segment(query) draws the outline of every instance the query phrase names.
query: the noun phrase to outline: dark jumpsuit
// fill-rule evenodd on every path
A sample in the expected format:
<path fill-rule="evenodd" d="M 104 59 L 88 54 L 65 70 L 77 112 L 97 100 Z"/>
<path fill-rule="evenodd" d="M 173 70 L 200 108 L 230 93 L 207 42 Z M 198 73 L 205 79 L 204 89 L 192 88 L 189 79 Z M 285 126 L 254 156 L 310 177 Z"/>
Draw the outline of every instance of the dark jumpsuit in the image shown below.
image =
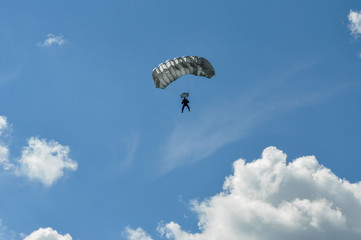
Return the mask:
<path fill-rule="evenodd" d="M 183 105 L 182 110 L 182 114 L 185 107 L 187 107 L 190 112 L 190 107 L 188 105 L 189 102 L 185 97 L 182 102 Z"/>

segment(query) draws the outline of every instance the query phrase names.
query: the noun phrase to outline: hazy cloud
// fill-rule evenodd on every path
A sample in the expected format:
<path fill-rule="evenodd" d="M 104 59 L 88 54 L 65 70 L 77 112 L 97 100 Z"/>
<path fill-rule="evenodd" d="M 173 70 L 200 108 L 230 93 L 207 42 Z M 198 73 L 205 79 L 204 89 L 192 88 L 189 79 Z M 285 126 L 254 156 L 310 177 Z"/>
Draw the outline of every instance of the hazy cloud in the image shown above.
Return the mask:
<path fill-rule="evenodd" d="M 1 218 L 0 221 L 0 240 L 15 240 L 16 234 L 12 231 L 7 228 L 7 227 L 3 225 Z"/>
<path fill-rule="evenodd" d="M 59 35 L 57 36 L 53 34 L 48 34 L 47 37 L 42 43 L 38 43 L 38 46 L 41 47 L 50 47 L 56 45 L 60 46 L 66 43 L 66 42 L 62 35 Z"/>
<path fill-rule="evenodd" d="M 210 155 L 222 147 L 234 141 L 239 140 L 260 124 L 281 113 L 309 104 L 313 103 L 326 96 L 326 92 L 319 91 L 296 94 L 290 94 L 283 92 L 276 92 L 264 94 L 261 99 L 259 93 L 255 92 L 246 96 L 242 96 L 237 99 L 229 100 L 202 112 L 198 116 L 191 119 L 187 119 L 176 125 L 162 145 L 161 172 L 164 173 L 182 165 L 193 163 Z"/>
<path fill-rule="evenodd" d="M 70 234 L 67 234 L 63 235 L 59 233 L 51 228 L 47 227 L 49 228 L 40 228 L 24 238 L 24 240 L 72 240 L 72 238 Z"/>
<path fill-rule="evenodd" d="M 349 87 L 347 84 L 315 88 L 307 87 L 308 84 L 303 84 L 304 88 L 302 90 L 296 85 L 292 85 L 292 80 L 297 79 L 300 73 L 315 65 L 318 61 L 312 60 L 292 66 L 277 74 L 259 82 L 258 86 L 253 89 L 239 96 L 223 100 L 197 113 L 192 113 L 192 118 L 184 119 L 176 124 L 162 143 L 159 149 L 161 156 L 159 161 L 160 173 L 163 174 L 183 165 L 191 164 L 207 157 L 214 153 L 221 148 L 232 142 L 240 140 L 246 136 L 260 125 L 280 114 L 305 106 L 319 102 L 329 97 L 340 93 Z"/>
<path fill-rule="evenodd" d="M 130 135 L 129 134 L 128 138 L 124 139 L 123 148 L 124 148 L 125 156 L 123 162 L 122 160 L 123 166 L 127 167 L 131 165 L 133 161 L 138 147 L 139 141 L 139 135 L 134 133 Z"/>
<path fill-rule="evenodd" d="M 357 11 L 350 10 L 350 12 L 348 16 L 349 24 L 349 29 L 351 30 L 351 34 L 357 37 L 358 36 L 361 34 L 361 11 L 359 12 L 355 12 Z"/>
<path fill-rule="evenodd" d="M 273 146 L 264 150 L 261 158 L 249 163 L 242 159 L 234 161 L 234 173 L 225 179 L 222 192 L 203 201 L 192 201 L 192 210 L 197 213 L 199 220 L 198 224 L 200 232 L 196 233 L 191 233 L 182 229 L 180 225 L 174 222 L 159 225 L 158 230 L 166 239 L 183 240 L 216 240 L 220 239 L 235 240 L 272 240 L 285 239 L 302 240 L 306 239 L 315 240 L 334 240 L 343 239 L 348 240 L 361 239 L 361 182 L 353 183 L 338 177 L 329 169 L 320 164 L 314 156 L 301 157 L 291 162 L 286 162 L 287 155 Z"/>
<path fill-rule="evenodd" d="M 28 140 L 28 145 L 23 148 L 21 157 L 19 161 L 20 165 L 18 170 L 18 174 L 23 175 L 31 179 L 34 179 L 42 182 L 44 185 L 49 186 L 53 184 L 57 180 L 64 175 L 64 170 L 73 170 L 73 171 L 77 169 L 77 163 L 68 157 L 70 150 L 68 146 L 64 146 L 53 140 L 49 141 L 33 137 Z"/>
<path fill-rule="evenodd" d="M 7 83 L 16 79 L 20 76 L 21 72 L 21 69 L 16 69 L 11 72 L 7 72 L 0 71 L 0 85 Z M 8 69 L 6 70 L 8 71 Z"/>

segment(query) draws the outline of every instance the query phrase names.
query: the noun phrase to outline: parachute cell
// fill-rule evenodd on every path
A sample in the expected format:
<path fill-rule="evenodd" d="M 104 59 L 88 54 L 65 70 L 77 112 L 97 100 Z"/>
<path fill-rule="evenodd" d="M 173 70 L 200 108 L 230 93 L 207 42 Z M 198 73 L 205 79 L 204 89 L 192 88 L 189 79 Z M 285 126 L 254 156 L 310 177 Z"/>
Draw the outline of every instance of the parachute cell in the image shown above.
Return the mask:
<path fill-rule="evenodd" d="M 164 89 L 171 83 L 180 77 L 186 74 L 192 74 L 197 76 L 201 76 L 209 78 L 212 78 L 215 74 L 214 68 L 207 59 L 201 57 L 193 56 L 185 56 L 183 57 L 178 57 L 171 60 L 167 60 L 165 63 L 161 63 L 157 68 L 154 68 L 152 74 L 155 85 L 158 88 Z"/>

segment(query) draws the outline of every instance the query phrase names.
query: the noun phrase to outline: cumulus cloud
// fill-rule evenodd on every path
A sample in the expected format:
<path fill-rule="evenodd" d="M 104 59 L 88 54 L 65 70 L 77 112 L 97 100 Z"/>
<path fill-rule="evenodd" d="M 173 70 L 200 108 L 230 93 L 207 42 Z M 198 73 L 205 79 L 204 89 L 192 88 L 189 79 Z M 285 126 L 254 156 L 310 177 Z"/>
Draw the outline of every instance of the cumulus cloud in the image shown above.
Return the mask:
<path fill-rule="evenodd" d="M 320 164 L 314 156 L 304 156 L 287 163 L 286 154 L 274 147 L 269 147 L 264 150 L 261 158 L 249 163 L 241 159 L 234 162 L 234 173 L 226 178 L 222 192 L 203 201 L 192 201 L 192 210 L 197 213 L 199 220 L 198 226 L 200 231 L 196 233 L 191 233 L 182 229 L 180 225 L 174 222 L 159 225 L 158 230 L 164 238 L 177 240 L 216 240 L 220 239 L 235 240 L 272 240 L 285 239 L 302 240 L 306 239 L 315 240 L 336 240 L 341 239 L 350 240 L 361 239 L 361 182 L 353 183 L 338 177 L 329 169 Z"/>
<path fill-rule="evenodd" d="M 41 43 L 38 43 L 38 46 L 41 47 L 50 47 L 55 45 L 60 46 L 66 43 L 66 42 L 62 35 L 59 35 L 57 36 L 53 34 L 48 34 L 46 39 Z"/>
<path fill-rule="evenodd" d="M 48 141 L 37 137 L 31 137 L 28 141 L 28 145 L 23 147 L 21 156 L 18 161 L 9 159 L 9 147 L 4 143 L 3 138 L 4 133 L 9 127 L 6 117 L 0 116 L 0 167 L 6 170 L 11 170 L 10 172 L 20 176 L 24 176 L 30 179 L 40 181 L 46 186 L 50 186 L 63 176 L 65 170 L 70 170 L 75 171 L 77 168 L 77 163 L 69 157 L 70 148 L 68 146 L 64 146 L 53 140 Z"/>
<path fill-rule="evenodd" d="M 150 235 L 149 235 L 142 229 L 141 228 L 133 229 L 129 227 L 126 227 L 123 233 L 123 235 L 126 239 L 131 240 L 153 240 Z"/>
<path fill-rule="evenodd" d="M 77 163 L 69 158 L 69 152 L 70 150 L 68 146 L 64 146 L 53 140 L 49 141 L 33 137 L 28 140 L 28 145 L 23 148 L 21 157 L 19 161 L 20 165 L 18 170 L 18 174 L 23 175 L 29 178 L 41 181 L 44 185 L 49 186 L 53 184 L 57 180 L 64 175 L 64 170 L 73 170 L 73 171 L 77 169 Z"/>
<path fill-rule="evenodd" d="M 28 235 L 21 233 L 19 234 L 9 229 L 5 226 L 2 224 L 2 220 L 0 218 L 0 240 L 16 240 L 22 238 L 20 239 L 27 240 L 72 240 L 71 234 L 67 234 L 63 235 L 61 234 L 49 227 L 47 228 L 40 228 L 37 230 Z"/>
<path fill-rule="evenodd" d="M 351 34 L 357 37 L 358 36 L 361 34 L 361 11 L 359 12 L 355 12 L 357 11 L 350 10 L 350 12 L 348 16 L 349 24 L 349 29 L 351 30 Z"/>
<path fill-rule="evenodd" d="M 24 240 L 72 240 L 72 238 L 70 234 L 67 234 L 63 235 L 59 233 L 51 228 L 47 227 L 49 228 L 40 228 L 24 238 Z"/>

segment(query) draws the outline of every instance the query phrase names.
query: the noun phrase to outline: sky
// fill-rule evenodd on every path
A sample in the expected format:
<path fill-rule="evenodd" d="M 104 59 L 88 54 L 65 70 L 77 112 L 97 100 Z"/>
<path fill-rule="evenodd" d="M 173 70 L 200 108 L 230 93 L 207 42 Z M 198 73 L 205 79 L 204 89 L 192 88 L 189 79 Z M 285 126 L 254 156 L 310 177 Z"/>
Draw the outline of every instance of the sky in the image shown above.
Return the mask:
<path fill-rule="evenodd" d="M 234 0 L 217 1 L 213 0 L 144 0 L 62 1 L 46 0 L 28 1 L 1 0 L 0 8 L 0 240 L 206 240 L 341 239 L 361 239 L 361 163 L 360 159 L 361 127 L 361 4 L 359 0 L 304 0 L 300 1 Z M 211 79 L 189 75 L 183 76 L 163 90 L 155 88 L 151 70 L 167 60 L 183 56 L 199 56 L 209 59 L 217 74 Z M 181 99 L 178 95 L 189 91 L 190 111 L 181 112 Z"/>

